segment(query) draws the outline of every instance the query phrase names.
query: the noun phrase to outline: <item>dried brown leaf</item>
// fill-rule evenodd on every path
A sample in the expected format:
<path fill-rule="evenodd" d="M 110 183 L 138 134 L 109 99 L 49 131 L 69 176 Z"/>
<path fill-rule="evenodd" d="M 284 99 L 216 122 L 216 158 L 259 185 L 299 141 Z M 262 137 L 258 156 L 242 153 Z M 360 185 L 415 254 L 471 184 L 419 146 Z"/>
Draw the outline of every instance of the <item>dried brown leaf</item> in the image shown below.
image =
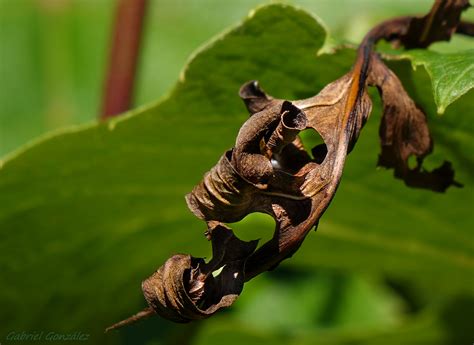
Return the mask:
<path fill-rule="evenodd" d="M 231 305 L 241 292 L 244 282 L 244 269 L 246 260 L 254 251 L 257 245 L 257 241 L 245 242 L 238 239 L 229 228 L 216 222 L 211 222 L 209 226 L 209 231 L 212 242 L 213 252 L 213 258 L 209 263 L 205 263 L 204 259 L 182 254 L 175 255 L 170 258 L 150 277 L 142 283 L 142 289 L 146 300 L 151 308 L 159 315 L 169 320 L 180 323 L 200 319 L 207 318 L 221 308 Z M 221 273 L 216 278 L 211 273 L 222 267 Z"/>
<path fill-rule="evenodd" d="M 378 165 L 387 168 L 393 168 L 395 176 L 404 180 L 408 186 L 429 189 L 439 192 L 443 192 L 451 185 L 459 185 L 454 179 L 454 172 L 449 162 L 445 161 L 442 166 L 432 171 L 425 170 L 422 166 L 423 160 L 433 150 L 433 141 L 428 126 L 426 115 L 407 94 L 398 78 L 375 54 L 372 59 L 372 66 L 369 82 L 378 87 L 383 103 L 383 115 L 379 131 L 382 149 L 379 158 Z M 417 164 L 414 168 L 409 168 L 409 158 L 412 156 L 416 157 Z"/>
<path fill-rule="evenodd" d="M 429 15 L 422 18 L 410 17 L 397 18 L 378 25 L 367 34 L 359 48 L 356 62 L 350 72 L 328 85 L 315 96 L 307 99 L 293 101 L 277 99 L 265 93 L 255 80 L 244 84 L 239 93 L 250 113 L 249 119 L 242 125 L 233 148 L 224 153 L 216 164 L 186 198 L 188 208 L 208 225 L 207 238 L 212 241 L 213 257 L 210 261 L 182 254 L 174 255 L 141 285 L 150 308 L 141 313 L 149 315 L 151 310 L 172 321 L 183 322 L 206 318 L 222 308 L 230 306 L 241 293 L 244 283 L 262 272 L 272 269 L 297 250 L 310 230 L 315 227 L 334 196 L 341 179 L 346 157 L 354 146 L 371 111 L 372 104 L 367 92 L 367 85 L 377 86 L 382 99 L 384 112 L 380 130 L 382 149 L 378 165 L 394 169 L 396 176 L 403 179 L 407 185 L 441 191 L 454 184 L 454 173 L 448 162 L 431 172 L 425 171 L 421 166 L 424 157 L 432 151 L 433 145 L 425 114 L 411 99 L 394 73 L 390 71 L 373 51 L 375 43 L 381 39 L 400 42 L 408 47 L 424 47 L 437 40 L 446 39 L 457 29 L 460 14 L 467 4 L 465 0 L 438 0 Z M 268 214 L 276 220 L 273 238 L 256 250 L 257 241 L 246 242 L 238 239 L 224 223 L 235 223 L 254 211 Z M 304 149 L 298 134 L 304 129 L 313 129 L 321 135 L 325 143 L 312 149 L 313 159 Z M 414 169 L 407 166 L 410 156 L 416 156 L 418 164 Z M 213 272 L 219 269 L 220 273 L 214 277 Z M 116 324 L 122 327 L 128 320 Z M 138 317 L 133 316 L 130 320 L 135 322 Z"/>

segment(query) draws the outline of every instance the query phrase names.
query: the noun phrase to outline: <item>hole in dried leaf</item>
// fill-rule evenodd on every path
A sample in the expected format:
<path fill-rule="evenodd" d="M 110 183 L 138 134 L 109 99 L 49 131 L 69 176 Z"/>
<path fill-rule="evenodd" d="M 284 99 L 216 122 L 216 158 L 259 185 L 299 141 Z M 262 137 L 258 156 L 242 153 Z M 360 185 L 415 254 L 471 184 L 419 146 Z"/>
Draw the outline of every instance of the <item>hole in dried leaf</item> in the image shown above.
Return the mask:
<path fill-rule="evenodd" d="M 429 155 L 423 158 L 423 163 L 422 165 L 423 169 L 430 171 L 434 169 L 439 168 L 445 161 L 446 155 L 444 155 L 435 147 L 434 151 Z"/>
<path fill-rule="evenodd" d="M 317 131 L 312 128 L 309 128 L 299 133 L 299 136 L 302 142 L 304 147 L 307 152 L 316 163 L 321 164 L 324 160 L 327 154 L 327 147 L 322 137 Z"/>
<path fill-rule="evenodd" d="M 212 274 L 215 278 L 216 277 L 221 273 L 225 266 L 225 265 L 212 272 Z"/>
<path fill-rule="evenodd" d="M 259 243 L 258 247 L 261 246 L 272 238 L 275 226 L 275 220 L 270 215 L 262 213 L 255 212 L 247 215 L 240 221 L 235 223 L 231 223 L 227 224 L 241 240 L 246 241 L 250 241 L 258 239 Z"/>

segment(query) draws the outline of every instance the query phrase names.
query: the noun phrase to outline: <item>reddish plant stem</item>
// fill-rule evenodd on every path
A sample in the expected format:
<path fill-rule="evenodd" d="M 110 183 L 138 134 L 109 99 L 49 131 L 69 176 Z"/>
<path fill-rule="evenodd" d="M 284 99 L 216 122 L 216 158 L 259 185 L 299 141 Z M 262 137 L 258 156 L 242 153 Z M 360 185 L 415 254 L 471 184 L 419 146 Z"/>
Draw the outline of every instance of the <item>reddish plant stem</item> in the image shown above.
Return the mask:
<path fill-rule="evenodd" d="M 100 118 L 104 119 L 115 116 L 129 109 L 132 101 L 135 77 L 140 48 L 144 18 L 148 0 L 118 0 L 113 31 L 112 45 L 109 54 L 109 60 L 101 111 Z"/>

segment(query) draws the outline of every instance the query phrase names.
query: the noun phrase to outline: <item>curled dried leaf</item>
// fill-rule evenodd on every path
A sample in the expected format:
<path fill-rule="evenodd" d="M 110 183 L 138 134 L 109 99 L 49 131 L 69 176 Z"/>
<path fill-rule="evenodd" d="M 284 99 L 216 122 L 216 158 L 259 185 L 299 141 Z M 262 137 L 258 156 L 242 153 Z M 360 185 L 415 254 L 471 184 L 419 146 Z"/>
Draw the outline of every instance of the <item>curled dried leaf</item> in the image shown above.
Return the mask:
<path fill-rule="evenodd" d="M 346 156 L 356 139 L 371 110 L 371 103 L 366 91 L 365 82 L 359 83 L 358 71 L 354 71 L 325 87 L 318 95 L 308 99 L 291 102 L 272 98 L 260 89 L 256 90 L 256 82 L 247 83 L 241 89 L 241 94 L 250 111 L 257 109 L 241 128 L 237 137 L 235 147 L 222 156 L 219 162 L 204 178 L 187 197 L 188 206 L 195 215 L 207 221 L 234 222 L 253 212 L 267 213 L 275 219 L 276 227 L 274 237 L 249 257 L 245 270 L 246 280 L 275 266 L 282 260 L 292 255 L 299 246 L 308 232 L 313 228 L 331 200 L 339 183 Z M 319 132 L 325 142 L 325 159 L 311 159 L 302 147 L 297 135 L 300 130 L 311 128 Z"/>
<path fill-rule="evenodd" d="M 143 282 L 142 287 L 145 298 L 152 310 L 163 317 L 176 322 L 185 322 L 208 317 L 220 309 L 231 305 L 241 292 L 244 282 L 262 272 L 272 268 L 295 252 L 331 201 L 340 180 L 345 159 L 370 111 L 371 105 L 364 83 L 362 92 L 352 85 L 359 81 L 354 76 L 356 72 L 352 72 L 324 88 L 317 96 L 304 100 L 292 102 L 274 99 L 255 87 L 255 82 L 245 85 L 241 90 L 253 91 L 241 94 L 250 111 L 256 110 L 242 127 L 237 137 L 235 147 L 224 154 L 216 165 L 193 190 L 186 198 L 190 210 L 198 217 L 206 221 L 208 225 L 207 237 L 212 241 L 213 257 L 209 262 L 183 254 L 174 255 L 150 277 Z M 255 252 L 257 241 L 246 242 L 239 240 L 223 222 L 234 222 L 253 212 L 262 212 L 272 215 L 276 222 L 274 237 Z M 311 159 L 302 146 L 297 136 L 300 130 L 311 128 L 320 132 L 325 141 L 327 154 L 324 160 Z M 211 272 L 221 268 L 221 272 L 215 278 Z"/>
<path fill-rule="evenodd" d="M 142 283 L 142 289 L 146 300 L 151 308 L 159 315 L 169 320 L 181 323 L 199 319 L 207 318 L 221 308 L 231 305 L 241 292 L 244 282 L 244 269 L 246 260 L 254 251 L 257 245 L 257 241 L 246 242 L 238 239 L 229 228 L 216 222 L 209 224 L 209 235 L 212 241 L 213 257 L 211 261 L 207 263 L 201 258 L 196 258 L 189 255 L 181 254 L 174 255 L 170 258 L 151 276 Z M 211 273 L 221 268 L 223 269 L 215 278 Z"/>

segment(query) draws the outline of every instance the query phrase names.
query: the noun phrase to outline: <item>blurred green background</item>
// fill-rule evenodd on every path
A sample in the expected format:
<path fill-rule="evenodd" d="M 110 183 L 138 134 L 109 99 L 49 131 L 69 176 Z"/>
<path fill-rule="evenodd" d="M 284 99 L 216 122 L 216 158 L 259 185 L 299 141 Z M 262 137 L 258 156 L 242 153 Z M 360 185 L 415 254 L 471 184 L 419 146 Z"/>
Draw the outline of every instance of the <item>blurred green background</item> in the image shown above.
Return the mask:
<path fill-rule="evenodd" d="M 369 333 L 374 334 L 371 344 L 389 343 L 422 344 L 437 336 L 429 310 L 424 309 L 424 297 L 417 294 L 418 290 L 407 282 L 391 277 L 344 272 L 327 268 L 315 271 L 284 266 L 247 284 L 244 293 L 235 306 L 205 323 L 192 324 L 184 327 L 154 319 L 126 329 L 120 335 L 123 344 L 216 344 L 244 343 L 249 344 L 292 344 L 295 334 L 322 334 L 328 344 L 361 344 Z M 94 120 L 98 115 L 116 0 L 0 0 L 0 158 L 45 132 Z M 138 106 L 161 99 L 174 84 L 191 53 L 212 37 L 240 21 L 252 8 L 269 2 L 255 0 L 151 0 L 147 15 L 137 80 L 134 105 Z M 300 6 L 320 17 L 327 26 L 333 37 L 357 43 L 372 25 L 389 17 L 428 12 L 432 1 L 297 0 L 286 3 Z M 409 314 L 419 321 L 410 328 L 396 329 Z M 461 301 L 460 305 L 473 306 L 472 300 Z M 423 340 L 417 341 L 415 335 L 424 333 Z M 448 326 L 456 333 L 456 321 Z M 319 343 L 311 337 L 307 344 Z M 305 303 L 295 303 L 296 296 Z M 275 338 L 268 341 L 268 334 L 272 334 Z M 452 311 L 445 312 L 453 320 Z M 240 334 L 232 338 L 232 332 Z"/>

